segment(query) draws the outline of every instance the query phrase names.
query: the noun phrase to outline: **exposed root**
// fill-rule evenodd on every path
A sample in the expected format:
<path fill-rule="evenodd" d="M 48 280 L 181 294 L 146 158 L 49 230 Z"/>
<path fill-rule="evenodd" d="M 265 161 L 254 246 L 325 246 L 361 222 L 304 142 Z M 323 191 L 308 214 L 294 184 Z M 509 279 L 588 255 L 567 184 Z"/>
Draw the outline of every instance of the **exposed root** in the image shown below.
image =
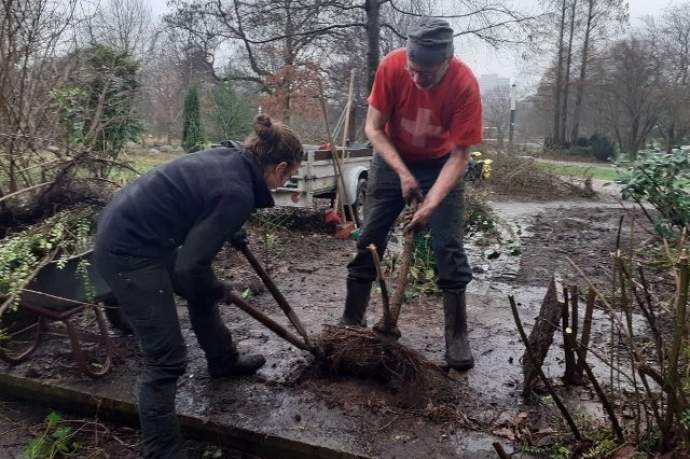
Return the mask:
<path fill-rule="evenodd" d="M 442 369 L 415 351 L 408 348 L 393 339 L 379 334 L 369 329 L 347 328 L 326 325 L 318 340 L 321 363 L 328 374 L 338 376 L 352 375 L 361 378 L 377 380 L 385 384 L 389 384 L 397 390 L 403 403 L 426 403 L 429 388 L 434 375 L 443 375 Z"/>

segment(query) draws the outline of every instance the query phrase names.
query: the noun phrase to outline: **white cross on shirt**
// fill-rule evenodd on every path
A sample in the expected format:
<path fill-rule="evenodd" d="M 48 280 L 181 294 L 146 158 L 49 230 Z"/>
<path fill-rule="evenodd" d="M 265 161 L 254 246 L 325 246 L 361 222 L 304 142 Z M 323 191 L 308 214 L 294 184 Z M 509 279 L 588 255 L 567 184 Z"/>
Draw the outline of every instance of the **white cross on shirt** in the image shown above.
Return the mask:
<path fill-rule="evenodd" d="M 412 135 L 412 144 L 417 147 L 426 147 L 427 143 L 426 141 L 427 137 L 440 137 L 443 130 L 441 126 L 436 126 L 431 123 L 432 114 L 432 110 L 425 108 L 419 108 L 417 114 L 416 120 L 409 120 L 405 118 L 402 118 L 401 123 L 402 128 L 407 132 Z"/>

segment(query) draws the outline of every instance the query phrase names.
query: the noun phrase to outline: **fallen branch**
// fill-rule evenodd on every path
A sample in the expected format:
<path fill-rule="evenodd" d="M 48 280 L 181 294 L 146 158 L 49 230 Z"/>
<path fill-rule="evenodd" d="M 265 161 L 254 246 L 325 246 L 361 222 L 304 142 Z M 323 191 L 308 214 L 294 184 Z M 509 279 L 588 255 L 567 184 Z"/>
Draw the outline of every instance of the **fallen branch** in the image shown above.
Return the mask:
<path fill-rule="evenodd" d="M 54 183 L 54 181 L 45 182 L 27 187 L 0 197 L 0 203 L 6 200 L 30 191 L 44 187 L 50 185 Z"/>

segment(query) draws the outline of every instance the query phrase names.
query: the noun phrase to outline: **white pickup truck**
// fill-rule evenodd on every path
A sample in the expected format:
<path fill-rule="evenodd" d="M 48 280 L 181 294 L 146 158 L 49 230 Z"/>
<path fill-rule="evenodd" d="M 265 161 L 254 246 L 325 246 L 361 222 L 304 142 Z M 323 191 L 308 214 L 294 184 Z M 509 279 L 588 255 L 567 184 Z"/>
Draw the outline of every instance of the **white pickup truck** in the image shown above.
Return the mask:
<path fill-rule="evenodd" d="M 279 188 L 273 192 L 276 204 L 280 206 L 301 207 L 306 208 L 315 206 L 315 198 L 334 198 L 336 187 L 336 179 L 331 152 L 316 145 L 304 145 L 306 156 L 297 174 L 291 177 L 284 187 Z M 360 221 L 362 220 L 362 209 L 366 196 L 366 188 L 369 168 L 373 156 L 373 152 L 369 144 L 352 144 L 343 150 L 339 148 L 338 153 L 341 159 L 343 178 L 345 189 L 345 199 L 344 204 L 351 207 L 356 213 Z"/>
<path fill-rule="evenodd" d="M 284 187 L 279 188 L 273 192 L 276 205 L 281 206 L 309 208 L 315 206 L 317 198 L 335 198 L 336 179 L 330 150 L 321 149 L 316 145 L 304 145 L 306 157 L 296 175 L 292 176 Z M 346 198 L 344 204 L 351 207 L 354 211 L 358 223 L 363 221 L 363 209 L 366 199 L 366 188 L 369 168 L 373 157 L 373 151 L 370 144 L 359 143 L 350 145 L 343 150 L 339 149 L 338 153 L 341 158 Z M 472 158 L 464 177 L 464 181 L 480 181 L 483 177 L 484 160 Z"/>

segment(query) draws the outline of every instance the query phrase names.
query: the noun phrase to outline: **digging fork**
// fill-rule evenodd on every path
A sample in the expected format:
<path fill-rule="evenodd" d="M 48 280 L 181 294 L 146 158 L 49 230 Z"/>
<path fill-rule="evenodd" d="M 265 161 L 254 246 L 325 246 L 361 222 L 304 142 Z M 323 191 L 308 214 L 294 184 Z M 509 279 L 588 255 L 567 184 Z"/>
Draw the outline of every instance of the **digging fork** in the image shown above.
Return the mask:
<path fill-rule="evenodd" d="M 307 347 L 313 347 L 311 343 L 306 329 L 299 318 L 280 291 L 274 282 L 248 247 L 248 243 L 245 235 L 240 235 L 233 238 L 231 242 L 234 248 L 242 252 L 250 264 L 274 298 L 291 323 L 304 340 Z"/>

